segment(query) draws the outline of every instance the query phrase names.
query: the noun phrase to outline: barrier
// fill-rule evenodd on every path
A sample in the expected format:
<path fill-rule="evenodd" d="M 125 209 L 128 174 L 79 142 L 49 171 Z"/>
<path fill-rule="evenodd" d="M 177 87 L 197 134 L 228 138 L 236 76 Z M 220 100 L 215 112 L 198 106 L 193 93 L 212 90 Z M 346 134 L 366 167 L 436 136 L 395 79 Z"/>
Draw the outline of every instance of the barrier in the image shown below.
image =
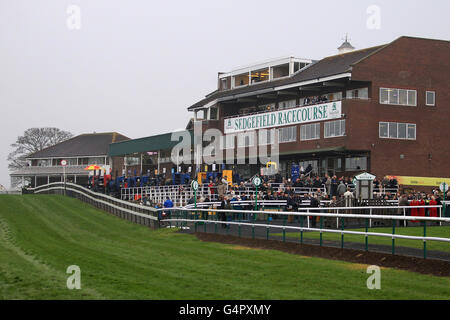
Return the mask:
<path fill-rule="evenodd" d="M 155 228 L 159 227 L 158 211 L 154 208 L 149 207 L 136 204 L 121 200 L 104 194 L 98 193 L 76 184 L 70 183 L 55 182 L 37 187 L 28 189 L 36 194 L 45 193 L 55 193 L 62 194 L 80 199 L 80 200 L 124 219 L 140 224 Z"/>
<path fill-rule="evenodd" d="M 392 239 L 392 254 L 395 254 L 395 239 L 400 239 L 419 240 L 423 241 L 423 257 L 427 258 L 427 250 L 426 245 L 427 241 L 435 241 L 450 242 L 450 238 L 430 237 L 426 235 L 427 222 L 450 223 L 450 218 L 396 215 L 352 214 L 338 213 L 347 210 L 359 210 L 363 209 L 367 210 L 380 209 L 380 207 L 330 207 L 326 210 L 336 211 L 333 213 L 315 212 L 324 208 L 313 208 L 301 209 L 303 212 L 256 211 L 252 210 L 233 210 L 209 208 L 208 209 L 196 208 L 179 208 L 163 209 L 168 213 L 168 217 L 163 221 L 171 226 L 172 223 L 182 227 L 190 223 L 194 226 L 196 232 L 199 224 L 203 224 L 205 232 L 207 224 L 214 224 L 214 232 L 217 233 L 217 225 L 223 225 L 228 226 L 233 225 L 238 227 L 238 235 L 241 236 L 241 226 L 247 226 L 252 228 L 252 238 L 255 238 L 255 228 L 266 228 L 267 234 L 267 239 L 269 239 L 269 228 L 281 229 L 283 232 L 283 241 L 285 241 L 285 231 L 288 230 L 300 231 L 300 242 L 303 243 L 303 232 L 315 231 L 320 232 L 320 244 L 322 247 L 322 234 L 324 232 L 341 234 L 341 248 L 344 248 L 344 235 L 348 234 L 361 235 L 365 236 L 365 250 L 368 252 L 369 236 L 387 237 Z M 231 221 L 223 218 L 219 219 L 219 212 L 224 214 L 231 213 L 234 217 L 246 214 L 253 216 L 260 214 L 278 215 L 284 217 L 291 216 L 295 216 L 299 217 L 300 225 L 286 225 L 286 219 L 283 219 L 283 224 L 274 224 L 269 221 L 262 223 L 256 223 L 256 219 Z M 409 221 L 420 221 L 423 225 L 423 236 L 413 236 L 396 234 L 395 222 L 398 220 Z M 379 219 L 392 221 L 392 233 L 368 232 L 370 219 Z M 362 219 L 366 221 L 365 232 L 349 230 L 345 230 L 344 219 Z M 323 228 L 323 218 L 337 218 L 340 222 L 336 229 L 331 229 Z M 407 206 L 402 207 L 381 207 L 383 209 L 432 208 L 440 208 L 440 206 Z M 320 227 L 310 227 L 310 217 L 320 217 Z M 211 211 L 216 213 L 214 215 L 207 214 Z M 307 226 L 303 225 L 306 218 Z M 209 217 L 215 217 L 210 220 Z"/>
<path fill-rule="evenodd" d="M 141 197 L 147 197 L 153 201 L 159 203 L 163 203 L 168 196 L 176 205 L 181 206 L 186 205 L 191 198 L 194 197 L 194 191 L 192 190 L 190 185 L 169 185 L 165 186 L 155 186 L 139 187 L 121 188 L 121 200 L 134 200 L 136 196 Z M 197 193 L 197 199 L 209 197 L 210 201 L 218 201 L 217 185 L 213 187 L 213 194 L 207 184 L 200 184 Z M 228 193 L 232 193 L 237 196 L 255 196 L 256 192 L 254 186 L 247 186 L 242 189 L 232 189 L 228 186 Z M 297 194 L 301 194 L 301 195 L 313 193 L 319 189 L 323 192 L 327 191 L 323 185 L 319 188 L 313 187 L 291 187 L 291 190 Z M 282 184 L 271 184 L 272 190 L 276 192 L 286 191 L 287 187 Z"/>

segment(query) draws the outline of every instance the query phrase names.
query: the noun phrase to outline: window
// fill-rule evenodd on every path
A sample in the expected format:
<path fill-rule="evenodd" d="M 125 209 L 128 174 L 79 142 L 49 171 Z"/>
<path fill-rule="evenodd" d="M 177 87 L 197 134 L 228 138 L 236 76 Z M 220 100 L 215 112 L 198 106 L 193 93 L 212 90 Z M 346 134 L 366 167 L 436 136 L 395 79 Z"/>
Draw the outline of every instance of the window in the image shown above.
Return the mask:
<path fill-rule="evenodd" d="M 275 129 L 268 130 L 264 129 L 258 131 L 258 144 L 261 145 L 266 145 L 273 144 L 274 141 Z"/>
<path fill-rule="evenodd" d="M 426 106 L 435 106 L 435 92 L 433 91 L 426 91 Z"/>
<path fill-rule="evenodd" d="M 346 158 L 345 161 L 345 170 L 348 171 L 367 170 L 367 157 L 353 157 L 351 158 Z"/>
<path fill-rule="evenodd" d="M 294 108 L 296 105 L 296 100 L 294 99 L 292 100 L 291 100 L 280 102 L 278 104 L 278 109 L 281 110 L 285 109 Z"/>
<path fill-rule="evenodd" d="M 399 89 L 385 88 L 380 88 L 380 104 L 404 105 L 411 106 L 417 106 L 416 99 L 416 94 L 417 94 L 416 90 Z"/>
<path fill-rule="evenodd" d="M 271 104 L 261 105 L 257 107 L 257 110 L 260 111 L 271 111 L 275 110 L 275 104 L 273 103 Z"/>
<path fill-rule="evenodd" d="M 379 137 L 382 138 L 388 138 L 388 123 L 384 122 L 380 122 L 379 125 Z"/>
<path fill-rule="evenodd" d="M 234 149 L 235 147 L 235 136 L 234 134 L 230 134 L 228 135 L 224 135 L 222 140 L 221 143 L 221 149 Z"/>
<path fill-rule="evenodd" d="M 221 88 L 222 90 L 226 90 L 227 88 L 227 79 L 225 78 L 223 79 L 221 79 Z"/>
<path fill-rule="evenodd" d="M 218 116 L 218 111 L 217 107 L 211 107 L 210 110 L 209 117 L 210 115 L 210 120 L 217 120 Z"/>
<path fill-rule="evenodd" d="M 237 139 L 239 148 L 243 147 L 247 147 L 254 146 L 255 144 L 255 135 L 256 137 L 255 131 L 250 131 L 252 132 L 247 132 L 239 133 Z"/>
<path fill-rule="evenodd" d="M 337 92 L 333 93 L 327 94 L 327 97 L 328 101 L 333 101 L 342 100 L 342 92 Z"/>
<path fill-rule="evenodd" d="M 414 124 L 408 124 L 408 139 L 410 139 L 415 140 L 416 138 L 416 125 Z"/>
<path fill-rule="evenodd" d="M 343 136 L 345 135 L 345 120 L 336 120 L 338 121 L 333 121 L 325 122 L 324 125 L 324 136 L 325 138 L 329 138 Z"/>
<path fill-rule="evenodd" d="M 300 126 L 300 140 L 305 141 L 305 140 L 309 140 L 320 139 L 320 123 L 312 123 L 314 124 L 309 124 Z"/>
<path fill-rule="evenodd" d="M 134 157 L 128 156 L 126 157 L 125 158 L 125 162 L 127 166 L 132 166 L 139 165 L 140 163 L 140 159 L 141 161 L 140 157 Z M 90 160 L 90 164 L 93 164 L 95 163 L 92 163 Z"/>
<path fill-rule="evenodd" d="M 379 122 L 379 138 L 385 138 L 409 140 L 416 140 L 416 124 L 411 124 L 391 122 Z"/>
<path fill-rule="evenodd" d="M 358 88 L 360 89 L 348 90 L 346 95 L 347 99 L 368 99 L 368 88 Z"/>
<path fill-rule="evenodd" d="M 37 160 L 37 166 L 48 167 L 50 167 L 52 164 L 52 160 L 50 159 L 41 159 Z"/>
<path fill-rule="evenodd" d="M 297 137 L 296 139 L 297 127 L 295 126 L 291 126 L 293 127 L 280 128 L 279 131 L 279 142 L 282 143 L 291 142 L 296 141 Z"/>

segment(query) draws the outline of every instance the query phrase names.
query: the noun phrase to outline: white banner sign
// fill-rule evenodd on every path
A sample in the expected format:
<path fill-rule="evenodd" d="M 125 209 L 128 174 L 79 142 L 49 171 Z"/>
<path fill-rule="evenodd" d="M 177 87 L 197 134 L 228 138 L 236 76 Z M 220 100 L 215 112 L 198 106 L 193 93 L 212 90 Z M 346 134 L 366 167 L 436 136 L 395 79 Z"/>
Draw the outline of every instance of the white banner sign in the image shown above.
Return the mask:
<path fill-rule="evenodd" d="M 337 101 L 328 103 L 302 107 L 265 113 L 255 114 L 246 116 L 224 119 L 224 134 L 261 129 L 265 129 L 284 126 L 314 122 L 341 118 L 342 114 L 341 101 Z"/>

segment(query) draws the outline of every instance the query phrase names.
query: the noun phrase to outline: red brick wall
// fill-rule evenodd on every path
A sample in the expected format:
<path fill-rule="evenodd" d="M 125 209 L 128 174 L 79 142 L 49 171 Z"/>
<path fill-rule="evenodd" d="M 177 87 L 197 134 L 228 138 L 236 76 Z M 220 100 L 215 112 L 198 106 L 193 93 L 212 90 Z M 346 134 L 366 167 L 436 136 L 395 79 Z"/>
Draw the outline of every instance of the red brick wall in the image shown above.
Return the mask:
<path fill-rule="evenodd" d="M 380 51 L 357 64 L 353 67 L 352 80 L 372 80 L 372 92 L 371 101 L 366 107 L 361 104 L 357 107 L 352 104 L 346 104 L 350 111 L 348 148 L 369 147 L 371 151 L 371 171 L 375 174 L 409 175 L 413 176 L 450 177 L 450 167 L 448 163 L 450 156 L 450 142 L 449 138 L 450 116 L 450 61 L 450 42 L 402 37 Z M 383 139 L 378 138 L 378 125 L 379 121 L 416 123 L 416 141 Z M 379 87 L 412 89 L 417 91 L 417 107 L 379 104 Z M 436 107 L 425 106 L 425 95 L 427 90 L 436 92 Z M 360 107 L 364 112 L 359 113 L 356 109 Z M 400 154 L 404 154 L 404 159 L 400 159 Z"/>

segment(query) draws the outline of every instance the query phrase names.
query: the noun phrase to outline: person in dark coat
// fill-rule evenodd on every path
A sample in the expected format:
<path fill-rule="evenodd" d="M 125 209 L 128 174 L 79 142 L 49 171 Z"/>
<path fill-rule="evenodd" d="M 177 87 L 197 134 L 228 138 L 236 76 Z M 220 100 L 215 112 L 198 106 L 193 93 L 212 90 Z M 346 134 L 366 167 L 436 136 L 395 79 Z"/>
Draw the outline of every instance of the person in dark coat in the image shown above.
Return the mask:
<path fill-rule="evenodd" d="M 310 207 L 313 208 L 318 208 L 320 204 L 316 194 L 310 198 Z M 311 216 L 310 218 L 312 223 L 312 227 L 315 228 L 316 226 L 316 224 L 317 216 Z M 320 211 L 314 210 L 313 213 L 317 213 Z"/>

